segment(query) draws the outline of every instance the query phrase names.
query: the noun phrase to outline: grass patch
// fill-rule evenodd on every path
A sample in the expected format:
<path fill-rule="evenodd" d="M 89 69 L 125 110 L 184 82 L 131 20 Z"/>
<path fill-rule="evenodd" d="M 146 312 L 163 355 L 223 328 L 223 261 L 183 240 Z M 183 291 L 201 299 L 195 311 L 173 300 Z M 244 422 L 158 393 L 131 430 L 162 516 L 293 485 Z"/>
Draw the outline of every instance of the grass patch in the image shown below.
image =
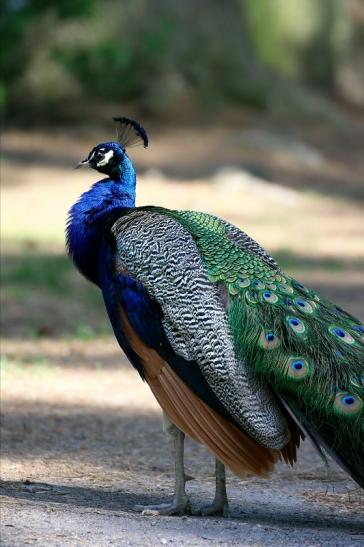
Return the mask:
<path fill-rule="evenodd" d="M 2 310 L 1 319 L 3 336 L 33 338 L 70 336 L 85 340 L 91 339 L 95 336 L 111 331 L 100 290 L 81 276 L 67 256 L 59 254 L 48 254 L 39 252 L 23 252 L 18 254 L 13 253 L 3 257 L 1 274 L 2 282 Z"/>
<path fill-rule="evenodd" d="M 9 285 L 13 287 L 13 290 L 27 288 L 32 289 L 41 287 L 50 290 L 54 293 L 60 295 L 66 295 L 69 291 L 69 274 L 74 267 L 68 256 L 56 255 L 46 255 L 29 253 L 29 254 L 7 256 L 3 260 L 3 265 L 1 279 L 3 286 Z"/>
<path fill-rule="evenodd" d="M 0 356 L 0 372 L 2 378 L 14 375 L 20 375 L 25 372 L 29 372 L 35 376 L 47 376 L 54 373 L 57 369 L 57 366 L 56 366 L 42 356 L 36 356 L 18 357 L 16 360 L 10 359 L 4 356 Z"/>

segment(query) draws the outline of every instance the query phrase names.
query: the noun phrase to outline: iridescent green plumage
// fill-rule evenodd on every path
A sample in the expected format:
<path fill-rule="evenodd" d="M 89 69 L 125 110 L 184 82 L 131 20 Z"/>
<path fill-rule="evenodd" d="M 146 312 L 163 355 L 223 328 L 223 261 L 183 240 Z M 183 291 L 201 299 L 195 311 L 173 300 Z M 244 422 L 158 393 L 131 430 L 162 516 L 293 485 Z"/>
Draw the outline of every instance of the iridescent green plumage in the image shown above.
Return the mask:
<path fill-rule="evenodd" d="M 229 294 L 227 313 L 234 339 L 237 355 L 249 365 L 255 373 L 268 381 L 277 394 L 293 412 L 301 423 L 320 444 L 330 449 L 360 484 L 364 484 L 364 380 L 364 327 L 352 316 L 285 274 L 271 262 L 253 251 L 237 244 L 229 235 L 223 222 L 207 214 L 190 211 L 170 211 L 157 208 L 158 212 L 173 218 L 182 224 L 194 237 L 211 281 L 224 284 Z"/>

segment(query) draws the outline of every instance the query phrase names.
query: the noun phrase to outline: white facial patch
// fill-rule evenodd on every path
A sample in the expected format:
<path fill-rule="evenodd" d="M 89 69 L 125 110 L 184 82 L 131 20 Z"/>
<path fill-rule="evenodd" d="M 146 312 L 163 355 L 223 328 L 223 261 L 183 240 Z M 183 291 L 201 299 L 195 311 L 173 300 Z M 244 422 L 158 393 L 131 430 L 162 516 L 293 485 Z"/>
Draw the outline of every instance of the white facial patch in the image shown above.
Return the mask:
<path fill-rule="evenodd" d="M 99 167 L 107 165 L 112 157 L 113 157 L 114 153 L 114 151 L 113 150 L 109 150 L 109 151 L 105 153 L 104 158 L 97 163 L 97 167 Z"/>

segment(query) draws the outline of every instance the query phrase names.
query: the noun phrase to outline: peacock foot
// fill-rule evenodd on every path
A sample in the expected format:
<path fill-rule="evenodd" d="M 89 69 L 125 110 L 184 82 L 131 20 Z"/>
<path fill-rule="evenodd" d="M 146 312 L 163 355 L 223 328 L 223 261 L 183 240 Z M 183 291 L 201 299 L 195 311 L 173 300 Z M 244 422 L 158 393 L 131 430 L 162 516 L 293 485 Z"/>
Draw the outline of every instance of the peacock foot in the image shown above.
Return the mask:
<path fill-rule="evenodd" d="M 225 465 L 217 459 L 215 461 L 215 474 L 216 480 L 215 495 L 213 501 L 210 505 L 204 506 L 200 509 L 192 513 L 196 515 L 207 516 L 218 516 L 229 517 L 229 507 L 227 494 L 226 489 Z"/>
<path fill-rule="evenodd" d="M 192 511 L 194 515 L 205 516 L 222 516 L 227 518 L 230 517 L 228 500 L 220 499 L 222 500 L 215 500 L 209 505 L 204 506 L 200 509 Z"/>
<path fill-rule="evenodd" d="M 187 496 L 182 498 L 176 499 L 169 503 L 152 505 L 135 505 L 133 510 L 141 512 L 145 515 L 180 515 L 191 514 L 191 507 L 189 498 Z"/>

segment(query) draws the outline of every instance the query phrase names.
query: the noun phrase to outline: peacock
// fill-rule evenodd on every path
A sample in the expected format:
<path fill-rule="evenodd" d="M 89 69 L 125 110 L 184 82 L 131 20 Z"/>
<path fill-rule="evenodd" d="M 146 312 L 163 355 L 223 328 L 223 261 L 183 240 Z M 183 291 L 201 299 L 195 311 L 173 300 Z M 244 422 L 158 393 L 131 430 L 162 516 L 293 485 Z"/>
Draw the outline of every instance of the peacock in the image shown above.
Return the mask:
<path fill-rule="evenodd" d="M 185 434 L 207 446 L 216 458 L 216 487 L 214 501 L 200 511 L 205 515 L 228 513 L 225 473 L 225 465 L 240 478 L 250 474 L 267 477 L 280 459 L 293 466 L 301 439 L 308 436 L 323 456 L 327 453 L 363 488 L 364 481 L 364 326 L 353 316 L 286 274 L 261 246 L 238 228 L 222 219 L 204 212 L 173 210 L 155 206 L 135 207 L 136 172 L 125 149 L 138 143 L 148 147 L 147 132 L 137 121 L 122 117 L 116 118 L 118 133 L 116 141 L 98 144 L 78 166 L 89 166 L 106 176 L 86 191 L 70 209 L 66 231 L 68 253 L 81 273 L 100 288 L 116 339 L 129 360 L 149 386 L 164 413 L 166 429 L 174 439 L 175 465 L 175 490 L 171 503 L 145 507 L 162 514 L 183 514 L 192 511 L 185 487 L 184 442 Z"/>

